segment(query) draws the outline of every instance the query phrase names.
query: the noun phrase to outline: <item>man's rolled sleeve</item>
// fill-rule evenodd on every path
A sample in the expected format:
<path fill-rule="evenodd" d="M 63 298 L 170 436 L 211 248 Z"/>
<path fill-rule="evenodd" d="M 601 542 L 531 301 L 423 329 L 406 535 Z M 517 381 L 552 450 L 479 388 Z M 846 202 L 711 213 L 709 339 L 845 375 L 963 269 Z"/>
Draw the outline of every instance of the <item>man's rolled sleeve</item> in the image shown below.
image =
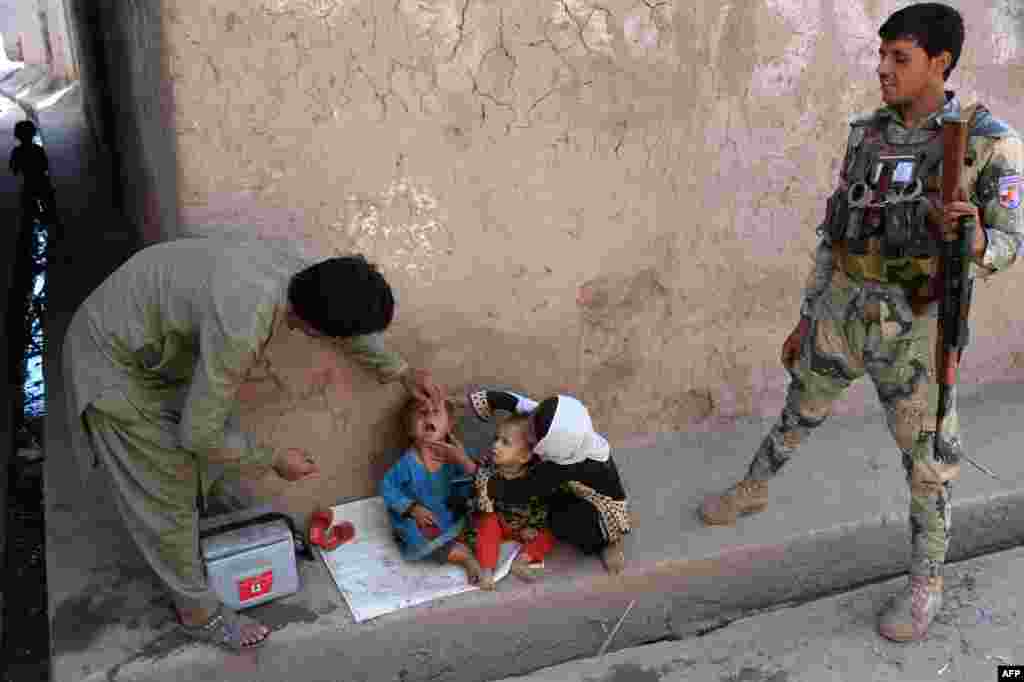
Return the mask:
<path fill-rule="evenodd" d="M 397 380 L 409 367 L 408 363 L 398 354 L 386 348 L 379 333 L 352 337 L 336 339 L 335 344 L 338 349 L 362 367 L 375 374 L 381 383 L 390 383 Z"/>

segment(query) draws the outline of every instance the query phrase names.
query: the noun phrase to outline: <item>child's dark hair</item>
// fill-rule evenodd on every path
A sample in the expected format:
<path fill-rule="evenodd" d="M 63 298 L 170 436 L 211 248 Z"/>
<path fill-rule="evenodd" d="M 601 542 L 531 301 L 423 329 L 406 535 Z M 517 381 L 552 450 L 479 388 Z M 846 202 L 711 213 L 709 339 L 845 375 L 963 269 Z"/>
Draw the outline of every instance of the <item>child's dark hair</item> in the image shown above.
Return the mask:
<path fill-rule="evenodd" d="M 498 427 L 501 428 L 507 425 L 513 426 L 518 428 L 523 432 L 527 447 L 530 452 L 529 466 L 540 461 L 539 456 L 532 452 L 538 441 L 535 438 L 533 433 L 532 418 L 533 413 L 524 413 L 526 414 L 513 413 L 499 422 Z"/>
<path fill-rule="evenodd" d="M 383 331 L 391 324 L 394 315 L 395 301 L 391 287 L 376 267 L 361 256 L 333 257 L 305 269 L 291 277 L 288 289 L 288 299 L 297 315 L 318 331 L 330 337 L 350 337 Z"/>
<path fill-rule="evenodd" d="M 498 429 L 508 426 L 512 426 L 521 429 L 524 433 L 527 444 L 532 449 L 536 444 L 531 437 L 531 430 L 530 426 L 531 420 L 531 414 L 527 413 L 526 414 L 514 413 L 507 416 L 498 423 Z"/>
<path fill-rule="evenodd" d="M 932 58 L 939 56 L 945 51 L 950 52 L 952 59 L 944 74 L 945 81 L 959 61 L 965 37 L 964 23 L 961 14 L 953 8 L 940 3 L 918 3 L 904 8 L 891 15 L 879 30 L 879 36 L 886 41 L 903 39 L 913 40 Z"/>
<path fill-rule="evenodd" d="M 26 144 L 31 143 L 37 132 L 37 126 L 30 120 L 22 120 L 15 124 L 14 129 L 14 135 L 17 139 Z"/>

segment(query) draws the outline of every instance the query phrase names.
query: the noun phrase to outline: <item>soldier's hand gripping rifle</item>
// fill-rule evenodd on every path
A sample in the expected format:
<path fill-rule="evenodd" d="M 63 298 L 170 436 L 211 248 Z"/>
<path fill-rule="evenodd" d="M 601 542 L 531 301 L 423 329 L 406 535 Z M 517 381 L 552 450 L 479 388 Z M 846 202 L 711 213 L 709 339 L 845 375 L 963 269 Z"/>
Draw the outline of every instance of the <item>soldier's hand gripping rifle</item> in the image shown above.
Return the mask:
<path fill-rule="evenodd" d="M 959 219 L 956 239 L 952 241 L 940 240 L 939 277 L 941 284 L 941 297 L 939 302 L 938 333 L 936 353 L 937 362 L 938 404 L 934 444 L 936 459 L 942 460 L 939 450 L 939 435 L 951 404 L 952 395 L 957 382 L 958 369 L 962 353 L 968 342 L 968 320 L 973 283 L 969 277 L 971 248 L 976 228 L 974 217 L 964 216 Z M 942 199 L 944 206 L 959 199 L 967 142 L 969 122 L 961 119 L 946 119 L 943 124 L 944 156 L 942 170 Z M 995 474 L 964 455 L 963 458 L 985 473 L 998 479 Z"/>

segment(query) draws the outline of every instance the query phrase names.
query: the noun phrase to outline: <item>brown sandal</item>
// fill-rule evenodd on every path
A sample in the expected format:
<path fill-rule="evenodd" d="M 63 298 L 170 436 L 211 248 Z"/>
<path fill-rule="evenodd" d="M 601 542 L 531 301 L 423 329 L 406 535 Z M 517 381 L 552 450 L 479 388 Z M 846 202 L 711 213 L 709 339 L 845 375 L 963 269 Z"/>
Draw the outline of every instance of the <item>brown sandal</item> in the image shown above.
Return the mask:
<path fill-rule="evenodd" d="M 259 640 L 250 644 L 244 644 L 242 640 L 242 626 L 253 624 L 262 625 L 253 619 L 221 605 L 215 615 L 205 624 L 196 626 L 180 625 L 182 632 L 191 639 L 215 645 L 234 653 L 262 647 L 270 637 L 270 632 Z"/>

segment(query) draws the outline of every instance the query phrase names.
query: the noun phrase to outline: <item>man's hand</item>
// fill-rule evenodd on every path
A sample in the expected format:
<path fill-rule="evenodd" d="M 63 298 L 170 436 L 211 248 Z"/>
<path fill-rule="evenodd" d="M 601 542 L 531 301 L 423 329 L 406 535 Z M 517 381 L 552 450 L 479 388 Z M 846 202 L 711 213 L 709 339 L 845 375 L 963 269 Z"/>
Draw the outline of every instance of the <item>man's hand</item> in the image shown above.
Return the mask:
<path fill-rule="evenodd" d="M 783 344 L 781 352 L 781 361 L 784 367 L 790 368 L 798 357 L 804 336 L 809 333 L 810 327 L 810 321 L 806 318 L 801 318 L 799 323 Z"/>
<path fill-rule="evenodd" d="M 420 529 L 437 526 L 436 520 L 431 511 L 419 503 L 414 503 L 407 512 L 414 520 Z"/>
<path fill-rule="evenodd" d="M 430 404 L 433 409 L 440 409 L 444 400 L 444 392 L 441 386 L 435 382 L 429 370 L 423 369 L 414 369 L 410 368 L 401 377 L 402 384 L 411 395 L 418 400 Z"/>
<path fill-rule="evenodd" d="M 433 441 L 422 441 L 414 444 L 425 465 L 432 469 L 441 467 L 445 461 L 444 456 L 431 447 Z"/>
<path fill-rule="evenodd" d="M 465 451 L 464 445 L 453 436 L 449 436 L 451 442 L 437 441 L 424 441 L 419 445 L 425 449 L 430 449 L 438 461 L 456 464 L 462 463 L 463 459 L 468 457 Z"/>
<path fill-rule="evenodd" d="M 983 254 L 987 244 L 987 239 L 978 207 L 972 203 L 966 200 L 962 189 L 957 192 L 957 200 L 944 205 L 942 212 L 942 234 L 943 240 L 948 242 L 955 241 L 959 238 L 959 219 L 971 216 L 974 220 L 974 233 L 971 237 L 971 254 L 976 259 L 980 258 Z"/>
<path fill-rule="evenodd" d="M 289 448 L 275 458 L 273 466 L 278 475 L 287 480 L 293 482 L 318 476 L 320 472 L 319 468 L 312 456 L 305 450 L 297 448 Z"/>
<path fill-rule="evenodd" d="M 430 452 L 435 461 L 451 463 L 460 466 L 469 474 L 476 474 L 477 465 L 467 454 L 463 444 L 453 436 L 449 436 L 451 442 L 432 441 L 419 443 L 417 446 L 422 453 Z"/>

